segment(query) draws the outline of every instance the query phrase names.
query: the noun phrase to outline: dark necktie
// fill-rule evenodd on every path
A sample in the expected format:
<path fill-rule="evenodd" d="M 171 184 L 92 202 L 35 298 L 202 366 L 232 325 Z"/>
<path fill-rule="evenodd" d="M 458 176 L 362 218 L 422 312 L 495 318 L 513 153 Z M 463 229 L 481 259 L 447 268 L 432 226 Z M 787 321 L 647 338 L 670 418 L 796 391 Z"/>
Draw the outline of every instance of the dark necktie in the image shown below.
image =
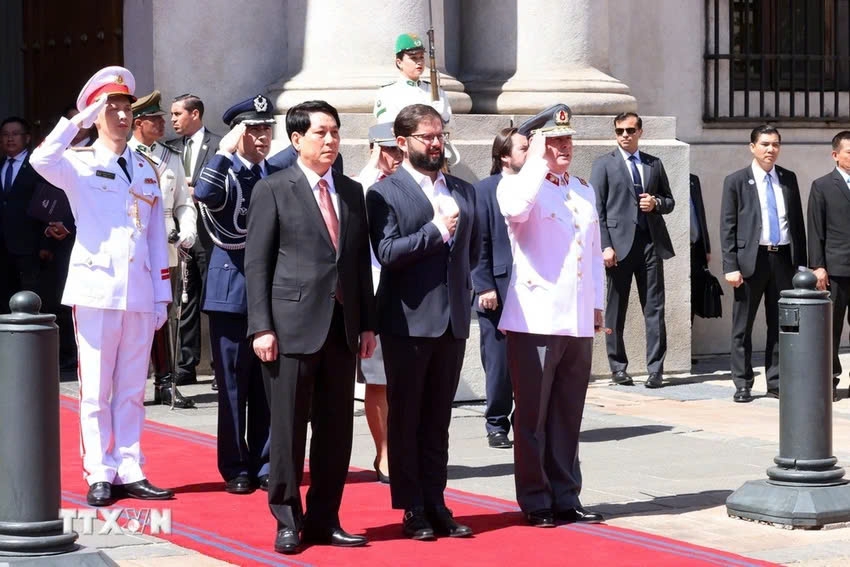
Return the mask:
<path fill-rule="evenodd" d="M 255 164 L 251 167 L 251 171 L 254 176 L 258 179 L 262 179 L 262 171 L 261 167 L 257 164 Z"/>
<path fill-rule="evenodd" d="M 3 188 L 6 192 L 10 191 L 13 179 L 13 165 L 16 159 L 9 157 L 6 163 L 6 169 L 3 184 Z"/>
<path fill-rule="evenodd" d="M 184 150 L 183 161 L 184 170 L 187 176 L 191 176 L 192 174 L 191 168 L 192 154 L 192 147 L 193 141 L 190 137 L 186 142 Z"/>
<path fill-rule="evenodd" d="M 132 182 L 132 176 L 126 160 L 123 156 L 118 158 L 117 162 L 124 172 L 127 178 L 128 182 Z"/>
<path fill-rule="evenodd" d="M 637 159 L 635 155 L 631 155 L 628 159 L 630 164 L 630 168 L 633 182 L 633 188 L 638 204 L 638 209 L 637 218 L 639 228 L 646 230 L 647 224 L 645 213 L 641 211 L 639 206 L 640 200 L 640 195 L 644 193 L 644 189 L 642 185 L 642 181 L 637 166 Z"/>

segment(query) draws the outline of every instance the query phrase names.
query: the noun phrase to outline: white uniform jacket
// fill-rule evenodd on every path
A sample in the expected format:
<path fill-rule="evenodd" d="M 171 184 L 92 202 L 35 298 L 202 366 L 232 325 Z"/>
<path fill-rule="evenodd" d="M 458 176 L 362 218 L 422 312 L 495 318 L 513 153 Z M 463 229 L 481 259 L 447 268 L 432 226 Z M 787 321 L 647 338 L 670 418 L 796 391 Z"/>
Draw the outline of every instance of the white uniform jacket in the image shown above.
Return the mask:
<path fill-rule="evenodd" d="M 193 239 L 197 239 L 197 212 L 189 191 L 181 155 L 170 146 L 160 143 L 156 143 L 149 149 L 136 139 L 132 138 L 127 142 L 132 151 L 143 151 L 157 167 L 163 200 L 163 206 L 165 218 L 166 233 L 168 237 L 177 227 L 175 220 L 179 223 L 181 237 L 192 234 Z M 169 266 L 173 268 L 178 265 L 178 256 L 175 242 L 168 245 L 168 254 Z"/>
<path fill-rule="evenodd" d="M 128 181 L 117 161 L 118 157 L 98 140 L 89 148 L 67 149 L 79 128 L 63 117 L 59 123 L 38 148 L 33 151 L 30 160 L 32 167 L 48 181 L 66 192 L 76 223 L 77 233 L 62 301 L 65 305 L 155 313 L 155 303 L 172 301 L 162 196 L 153 166 L 142 156 L 132 151 L 126 153 L 132 173 L 132 182 Z"/>
<path fill-rule="evenodd" d="M 393 122 L 401 109 L 411 104 L 424 104 L 432 106 L 441 116 L 444 123 L 448 123 L 452 115 L 451 108 L 445 93 L 441 87 L 438 91 L 438 100 L 431 101 L 431 89 L 430 82 L 422 80 L 414 81 L 403 76 L 396 81 L 381 87 L 378 91 L 373 111 L 378 123 Z"/>
<path fill-rule="evenodd" d="M 513 331 L 544 335 L 561 335 L 591 338 L 594 334 L 594 309 L 604 309 L 604 276 L 599 223 L 593 188 L 587 182 L 571 175 L 567 181 L 550 173 L 543 158 L 529 158 L 518 175 L 504 176 L 497 188 L 497 202 L 506 220 L 513 253 L 513 269 L 499 327 L 502 331 Z"/>

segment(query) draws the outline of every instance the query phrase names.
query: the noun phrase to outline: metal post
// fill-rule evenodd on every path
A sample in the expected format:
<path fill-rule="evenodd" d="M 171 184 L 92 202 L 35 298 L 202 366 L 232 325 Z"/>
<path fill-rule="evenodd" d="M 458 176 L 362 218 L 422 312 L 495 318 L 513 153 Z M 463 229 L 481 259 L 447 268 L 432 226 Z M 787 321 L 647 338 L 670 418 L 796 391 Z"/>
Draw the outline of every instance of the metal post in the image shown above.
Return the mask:
<path fill-rule="evenodd" d="M 0 316 L 0 406 L 0 525 L 0 556 L 22 556 L 60 554 L 75 550 L 76 532 L 63 533 L 63 521 L 57 517 L 61 506 L 59 423 L 58 329 L 53 314 L 40 314 L 41 300 L 35 293 L 26 291 L 15 294 L 10 302 L 11 314 Z"/>
<path fill-rule="evenodd" d="M 850 494 L 844 474 L 832 452 L 832 306 L 828 291 L 816 291 L 816 276 L 809 271 L 799 273 L 793 277 L 794 289 L 783 291 L 779 300 L 780 438 L 779 454 L 774 460 L 775 465 L 767 470 L 768 480 L 749 481 L 727 498 L 727 511 L 730 516 L 803 528 L 814 528 L 833 523 L 850 521 Z"/>

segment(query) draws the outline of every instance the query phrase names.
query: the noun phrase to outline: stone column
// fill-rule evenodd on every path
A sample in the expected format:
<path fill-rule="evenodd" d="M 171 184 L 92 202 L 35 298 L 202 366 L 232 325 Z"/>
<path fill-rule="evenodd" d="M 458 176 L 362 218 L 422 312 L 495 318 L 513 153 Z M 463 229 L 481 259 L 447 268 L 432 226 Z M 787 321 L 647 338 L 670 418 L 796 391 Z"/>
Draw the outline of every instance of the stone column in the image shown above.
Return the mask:
<path fill-rule="evenodd" d="M 399 75 L 394 64 L 394 46 L 397 35 L 407 32 L 419 34 L 427 48 L 426 32 L 429 24 L 428 3 L 420 0 L 398 0 L 394 2 L 364 2 L 356 5 L 330 0 L 290 0 L 285 31 L 288 41 L 286 75 L 268 87 L 269 95 L 281 112 L 298 103 L 313 99 L 327 100 L 341 112 L 372 112 L 377 88 L 398 79 Z M 462 84 L 451 76 L 440 73 L 440 85 L 447 93 L 454 113 L 468 112 L 472 106 Z M 433 0 L 435 33 L 438 38 L 445 37 L 443 22 L 443 0 Z M 428 79 L 427 68 L 422 78 Z M 446 60 L 441 56 L 439 64 Z"/>
<path fill-rule="evenodd" d="M 609 0 L 490 0 L 462 3 L 463 21 L 467 23 L 462 40 L 463 81 L 473 98 L 473 109 L 475 113 L 533 114 L 549 105 L 561 102 L 570 106 L 574 113 L 612 115 L 625 111 L 636 111 L 637 104 L 626 85 L 608 74 Z"/>

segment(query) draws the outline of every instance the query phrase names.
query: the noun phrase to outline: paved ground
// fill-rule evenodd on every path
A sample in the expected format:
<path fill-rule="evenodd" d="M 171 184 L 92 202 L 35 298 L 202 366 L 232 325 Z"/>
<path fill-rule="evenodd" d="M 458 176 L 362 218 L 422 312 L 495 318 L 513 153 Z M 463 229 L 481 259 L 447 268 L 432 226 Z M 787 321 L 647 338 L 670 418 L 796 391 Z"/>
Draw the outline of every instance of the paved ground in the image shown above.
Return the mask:
<path fill-rule="evenodd" d="M 746 481 L 765 478 L 765 471 L 778 451 L 778 400 L 759 398 L 750 404 L 733 404 L 727 357 L 700 360 L 694 367 L 695 374 L 672 376 L 667 387 L 653 391 L 643 387 L 641 378 L 635 387 L 610 386 L 606 377 L 592 382 L 584 418 L 581 450 L 584 480 L 583 503 L 605 514 L 610 524 L 652 533 L 760 559 L 804 567 L 850 566 L 850 525 L 838 525 L 819 530 L 792 530 L 728 518 L 724 504 L 726 497 Z M 449 483 L 452 488 L 509 499 L 514 497 L 511 451 L 491 449 L 485 445 L 482 404 L 456 407 L 452 420 Z M 89 536 L 81 538 L 81 544 L 101 548 L 121 566 L 209 566 L 226 564 L 149 536 Z M 206 381 L 182 390 L 199 401 L 197 410 L 170 411 L 164 407 L 148 407 L 149 419 L 214 434 L 216 419 L 215 395 Z M 847 398 L 847 378 L 841 385 L 844 398 L 834 405 L 834 450 L 840 464 L 850 465 L 850 402 Z M 357 402 L 352 465 L 370 470 L 375 453 L 361 405 Z M 62 391 L 75 396 L 76 384 L 63 382 Z M 763 377 L 758 376 L 755 393 L 765 392 Z M 850 355 L 843 354 L 845 368 L 850 364 Z"/>

